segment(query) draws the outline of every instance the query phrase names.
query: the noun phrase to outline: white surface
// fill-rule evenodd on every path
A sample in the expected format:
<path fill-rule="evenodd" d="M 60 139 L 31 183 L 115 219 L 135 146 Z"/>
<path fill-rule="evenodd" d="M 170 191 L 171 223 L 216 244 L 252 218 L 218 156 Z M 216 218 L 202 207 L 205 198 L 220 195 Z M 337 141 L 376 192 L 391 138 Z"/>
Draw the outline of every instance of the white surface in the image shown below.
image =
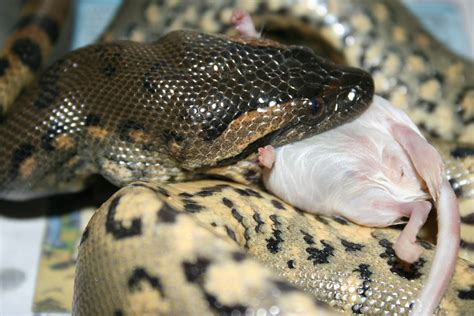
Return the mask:
<path fill-rule="evenodd" d="M 0 284 L 0 315 L 30 315 L 33 299 L 37 269 L 40 257 L 40 248 L 45 229 L 46 221 L 44 218 L 40 218 L 24 220 L 12 219 L 0 217 L 0 270 L 9 269 L 13 269 L 25 272 L 25 277 L 24 281 L 20 283 L 18 287 L 7 291 L 3 289 L 6 284 Z"/>

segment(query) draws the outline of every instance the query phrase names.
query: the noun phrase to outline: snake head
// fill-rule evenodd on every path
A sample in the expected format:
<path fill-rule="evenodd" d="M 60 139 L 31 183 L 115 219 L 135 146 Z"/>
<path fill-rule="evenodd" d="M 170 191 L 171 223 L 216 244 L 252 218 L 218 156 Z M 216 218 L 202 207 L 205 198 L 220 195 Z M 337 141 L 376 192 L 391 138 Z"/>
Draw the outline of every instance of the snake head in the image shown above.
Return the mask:
<path fill-rule="evenodd" d="M 154 44 L 162 55 L 159 63 L 155 63 L 148 69 L 145 83 L 147 92 L 164 103 L 160 117 L 170 117 L 169 124 L 173 124 L 169 129 L 186 136 L 172 144 L 173 159 L 184 169 L 190 170 L 220 165 L 228 165 L 245 158 L 262 146 L 270 144 L 276 146 L 305 138 L 354 119 L 367 108 L 371 101 L 374 91 L 373 81 L 369 74 L 361 70 L 335 64 L 316 55 L 311 49 L 300 46 L 289 46 L 267 39 L 235 38 L 189 31 L 174 31 Z M 180 119 L 175 121 L 179 112 Z"/>
<path fill-rule="evenodd" d="M 280 132 L 274 134 L 271 143 L 277 145 L 299 140 L 338 126 L 357 118 L 371 104 L 374 93 L 374 83 L 370 74 L 361 69 L 333 63 L 314 54 L 310 49 L 303 47 L 291 47 L 289 60 L 290 64 L 299 63 L 301 73 L 295 78 L 289 78 L 288 84 L 292 90 L 292 107 L 290 111 L 294 113 L 290 123 L 281 128 Z"/>
<path fill-rule="evenodd" d="M 357 118 L 369 106 L 372 101 L 374 90 L 374 85 L 373 80 L 370 74 L 361 69 L 346 66 L 338 65 L 327 62 L 325 66 L 328 71 L 326 76 L 326 80 L 321 84 L 322 88 L 314 90 L 315 95 L 309 98 L 309 106 L 306 110 L 307 114 L 303 113 L 300 121 L 311 129 L 315 129 L 320 132 L 342 124 Z"/>

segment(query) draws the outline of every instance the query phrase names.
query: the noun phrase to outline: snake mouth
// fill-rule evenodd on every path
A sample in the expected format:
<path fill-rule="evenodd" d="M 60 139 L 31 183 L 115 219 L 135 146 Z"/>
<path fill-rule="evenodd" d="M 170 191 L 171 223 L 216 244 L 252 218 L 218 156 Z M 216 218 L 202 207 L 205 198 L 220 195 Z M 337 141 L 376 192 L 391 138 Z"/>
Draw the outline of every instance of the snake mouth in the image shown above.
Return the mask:
<path fill-rule="evenodd" d="M 336 127 L 355 119 L 363 113 L 371 105 L 374 92 L 374 85 L 372 77 L 366 72 L 357 68 L 338 66 L 338 70 L 330 76 L 334 78 L 326 87 L 318 98 L 325 104 L 320 106 L 324 109 L 313 117 L 301 117 L 296 121 L 291 122 L 251 143 L 241 152 L 237 155 L 220 161 L 218 165 L 228 165 L 244 158 L 256 151 L 260 147 L 270 144 L 278 146 L 303 139 Z"/>

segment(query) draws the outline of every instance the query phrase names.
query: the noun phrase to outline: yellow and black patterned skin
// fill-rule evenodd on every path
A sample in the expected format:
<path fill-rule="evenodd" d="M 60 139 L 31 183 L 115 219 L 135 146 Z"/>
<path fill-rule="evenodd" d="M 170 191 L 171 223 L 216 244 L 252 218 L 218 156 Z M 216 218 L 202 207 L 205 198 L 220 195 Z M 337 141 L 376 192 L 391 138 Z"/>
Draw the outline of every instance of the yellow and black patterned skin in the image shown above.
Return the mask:
<path fill-rule="evenodd" d="M 336 75 L 320 76 L 334 84 L 321 85 L 322 94 L 304 95 L 291 108 L 288 103 L 277 103 L 278 112 L 265 117 L 260 106 L 237 108 L 225 113 L 209 111 L 213 103 L 175 109 L 170 113 L 153 103 L 143 102 L 151 95 L 165 97 L 167 104 L 173 104 L 170 82 L 159 81 L 153 74 L 169 65 L 137 60 L 125 53 L 151 49 L 149 44 L 141 45 L 124 42 L 93 46 L 72 53 L 51 67 L 34 86 L 19 98 L 0 127 L 0 174 L 3 196 L 16 199 L 80 189 L 90 174 L 100 173 L 113 182 L 125 186 L 98 210 L 84 233 L 79 252 L 73 309 L 76 315 L 209 314 L 249 314 L 265 311 L 269 314 L 333 314 L 321 300 L 341 311 L 372 314 L 384 312 L 406 314 L 414 303 L 432 262 L 433 245 L 419 241 L 425 250 L 419 261 L 409 266 L 396 258 L 392 246 L 399 232 L 393 229 L 362 228 L 340 218 L 332 219 L 302 213 L 258 188 L 221 181 L 197 181 L 159 185 L 141 182 L 128 183 L 134 179 L 168 181 L 191 179 L 198 173 L 228 167 L 241 171 L 239 163 L 253 148 L 266 143 L 284 143 L 322 130 L 356 116 L 364 107 L 372 92 L 355 90 L 361 97 L 337 118 L 332 96 L 336 93 L 345 97 L 357 86 L 371 86 L 363 71 L 349 77 L 350 86 L 343 85 L 344 73 L 336 66 Z M 170 2 L 144 0 L 126 1 L 104 39 L 126 38 L 155 40 L 171 29 L 192 28 L 214 33 L 226 31 L 232 9 L 238 6 L 247 9 L 259 23 L 296 32 L 305 40 L 324 39 L 343 55 L 340 60 L 373 72 L 376 91 L 408 111 L 413 120 L 433 136 L 446 161 L 451 181 L 460 198 L 463 217 L 465 251 L 474 245 L 471 202 L 473 198 L 472 145 L 472 64 L 451 54 L 425 32 L 403 7 L 393 1 L 306 1 L 290 2 L 222 1 Z M 439 314 L 470 314 L 474 309 L 474 275 L 472 263 L 459 259 L 451 285 L 439 306 Z M 189 42 L 176 40 L 181 36 L 198 36 L 211 41 L 227 41 L 243 50 L 291 51 L 296 49 L 269 41 L 250 41 L 211 36 L 193 32 L 170 33 L 167 39 L 186 48 Z M 282 125 L 303 114 L 307 118 L 287 130 Z M 185 148 L 180 132 L 185 129 L 192 148 Z M 212 74 L 220 63 L 202 59 L 205 70 L 212 63 Z M 121 84 L 113 80 L 137 66 L 139 73 L 128 72 Z M 332 65 L 324 62 L 317 68 L 327 75 Z M 284 81 L 279 97 L 288 93 L 289 81 Z M 251 122 L 271 121 L 269 130 Z M 244 139 L 244 134 L 252 141 L 218 141 L 229 135 L 229 140 Z M 223 124 L 204 124 L 218 116 Z M 208 91 L 219 90 L 220 79 Z M 207 136 L 209 147 L 199 150 Z M 302 54 L 313 56 L 307 49 L 298 48 Z M 163 129 L 157 122 L 166 122 L 168 130 Z M 0 93 L 11 91 L 0 84 Z M 190 128 L 187 119 L 197 124 Z M 184 51 L 192 53 L 196 45 Z"/>
<path fill-rule="evenodd" d="M 392 245 L 400 233 L 397 229 L 361 227 L 342 218 L 329 218 L 300 211 L 260 189 L 224 181 L 211 181 L 207 180 L 161 185 L 137 182 L 121 189 L 97 210 L 83 235 L 77 266 L 74 289 L 73 314 L 81 315 L 238 315 L 262 313 L 288 315 L 327 315 L 327 308 L 316 301 L 325 302 L 340 312 L 375 315 L 384 313 L 407 315 L 429 272 L 434 253 L 434 246 L 426 242 L 419 242 L 423 249 L 423 256 L 413 264 L 406 264 L 396 258 Z M 460 259 L 449 287 L 439 307 L 439 315 L 469 315 L 474 308 L 473 290 L 474 272 L 470 263 Z M 271 269 L 261 270 L 260 262 Z M 312 294 L 313 300 L 308 299 L 307 294 Z"/>
<path fill-rule="evenodd" d="M 3 116 L 23 88 L 34 79 L 34 77 L 42 68 L 46 64 L 54 46 L 57 42 L 60 36 L 61 29 L 64 24 L 70 10 L 71 5 L 71 1 L 65 0 L 28 0 L 23 3 L 19 18 L 10 35 L 6 40 L 0 52 L 0 91 L 0 115 Z"/>

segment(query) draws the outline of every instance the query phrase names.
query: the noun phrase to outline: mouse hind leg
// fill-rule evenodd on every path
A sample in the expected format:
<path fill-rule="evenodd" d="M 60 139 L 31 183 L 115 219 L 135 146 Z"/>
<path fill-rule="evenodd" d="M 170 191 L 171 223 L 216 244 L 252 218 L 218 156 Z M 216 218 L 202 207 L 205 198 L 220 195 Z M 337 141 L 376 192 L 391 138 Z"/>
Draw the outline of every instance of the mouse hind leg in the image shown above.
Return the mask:
<path fill-rule="evenodd" d="M 398 208 L 403 215 L 409 218 L 408 222 L 403 229 L 394 246 L 395 254 L 401 259 L 409 263 L 415 262 L 420 256 L 422 252 L 421 247 L 415 244 L 417 235 L 423 225 L 426 221 L 431 209 L 431 203 L 427 201 L 415 201 L 413 202 L 407 202 L 399 204 Z"/>
<path fill-rule="evenodd" d="M 388 192 L 378 189 L 367 190 L 356 198 L 349 201 L 339 214 L 358 224 L 373 227 L 384 227 L 400 223 L 400 218 L 408 218 L 408 221 L 394 245 L 394 249 L 397 257 L 407 262 L 411 263 L 417 260 L 421 254 L 422 250 L 415 242 L 418 232 L 426 221 L 431 208 L 431 203 L 423 200 L 406 202 L 402 202 L 393 198 Z"/>

